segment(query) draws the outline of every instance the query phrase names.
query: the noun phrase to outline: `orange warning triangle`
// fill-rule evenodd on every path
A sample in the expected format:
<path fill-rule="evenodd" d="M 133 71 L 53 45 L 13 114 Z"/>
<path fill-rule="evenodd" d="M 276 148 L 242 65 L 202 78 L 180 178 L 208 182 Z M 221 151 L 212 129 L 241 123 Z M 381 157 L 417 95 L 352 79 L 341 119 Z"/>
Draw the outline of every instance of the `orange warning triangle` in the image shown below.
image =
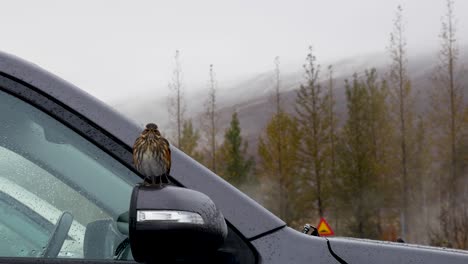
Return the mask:
<path fill-rule="evenodd" d="M 318 232 L 320 236 L 331 236 L 335 234 L 329 225 L 324 218 L 321 218 L 317 228 Z"/>

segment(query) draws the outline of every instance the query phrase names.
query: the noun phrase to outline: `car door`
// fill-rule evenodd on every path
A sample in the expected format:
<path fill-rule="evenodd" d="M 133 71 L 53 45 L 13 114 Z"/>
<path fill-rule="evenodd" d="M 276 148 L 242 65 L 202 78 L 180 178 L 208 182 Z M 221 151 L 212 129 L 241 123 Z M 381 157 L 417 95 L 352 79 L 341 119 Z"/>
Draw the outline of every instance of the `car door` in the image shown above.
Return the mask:
<path fill-rule="evenodd" d="M 0 241 L 0 262 L 34 262 L 41 258 L 47 263 L 57 261 L 66 263 L 103 261 L 110 263 L 116 261 L 114 255 L 116 249 L 127 236 L 119 227 L 117 220 L 119 216 L 127 211 L 133 186 L 142 179 L 134 170 L 131 159 L 131 149 L 95 124 L 60 102 L 29 85 L 10 76 L 0 73 Z M 228 222 L 229 230 L 228 237 L 222 249 L 232 255 L 233 263 L 258 263 L 258 256 L 252 245 Z M 119 261 L 124 260 L 133 261 L 128 248 Z"/>
<path fill-rule="evenodd" d="M 96 128 L 68 109 L 37 93 L 33 89 L 8 78 L 0 76 L 0 248 L 0 257 L 11 261 L 17 259 L 55 258 L 70 259 L 100 259 L 113 260 L 116 248 L 127 236 L 118 230 L 116 221 L 119 216 L 127 211 L 132 187 L 140 180 L 139 176 L 121 161 L 122 157 L 115 157 L 116 150 L 111 154 L 107 148 L 114 148 L 125 153 L 124 146 L 112 141 Z M 87 137 L 85 133 L 97 135 L 93 138 Z M 127 254 L 123 257 L 131 260 L 131 254 Z M 21 99 L 15 93 L 23 94 Z"/>

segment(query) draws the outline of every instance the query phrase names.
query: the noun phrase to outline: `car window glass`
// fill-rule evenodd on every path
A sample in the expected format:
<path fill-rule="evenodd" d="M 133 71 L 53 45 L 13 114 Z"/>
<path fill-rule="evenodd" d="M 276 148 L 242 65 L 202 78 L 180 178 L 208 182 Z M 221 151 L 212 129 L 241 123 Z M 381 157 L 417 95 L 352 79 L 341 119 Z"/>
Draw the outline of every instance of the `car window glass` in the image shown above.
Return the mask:
<path fill-rule="evenodd" d="M 49 245 L 49 241 L 56 229 L 58 220 L 65 211 L 71 213 L 73 220 L 64 241 L 57 242 L 62 244 L 56 257 L 91 258 L 111 258 L 116 246 L 124 237 L 113 225 L 120 214 L 128 210 L 132 187 L 139 179 L 132 171 L 71 129 L 30 105 L 12 96 L 0 91 L 0 246 L 0 256 L 41 257 Z M 101 249 L 98 255 L 95 248 Z"/>

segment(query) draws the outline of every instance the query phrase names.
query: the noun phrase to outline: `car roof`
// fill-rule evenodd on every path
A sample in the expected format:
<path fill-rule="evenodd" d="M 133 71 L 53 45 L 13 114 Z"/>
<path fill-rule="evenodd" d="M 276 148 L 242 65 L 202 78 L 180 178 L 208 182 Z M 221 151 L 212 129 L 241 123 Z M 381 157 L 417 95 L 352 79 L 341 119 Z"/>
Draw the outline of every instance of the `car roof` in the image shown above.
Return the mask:
<path fill-rule="evenodd" d="M 272 230 L 285 226 L 284 222 L 250 198 L 226 182 L 221 178 L 173 146 L 171 146 L 172 158 L 171 176 L 186 187 L 205 193 L 212 199 L 228 221 L 247 238 L 257 237 Z M 82 115 L 118 139 L 129 147 L 133 146 L 134 141 L 143 128 L 135 122 L 125 117 L 101 101 L 75 86 L 37 66 L 15 56 L 0 51 L 0 73 L 13 77 L 32 86 Z"/>

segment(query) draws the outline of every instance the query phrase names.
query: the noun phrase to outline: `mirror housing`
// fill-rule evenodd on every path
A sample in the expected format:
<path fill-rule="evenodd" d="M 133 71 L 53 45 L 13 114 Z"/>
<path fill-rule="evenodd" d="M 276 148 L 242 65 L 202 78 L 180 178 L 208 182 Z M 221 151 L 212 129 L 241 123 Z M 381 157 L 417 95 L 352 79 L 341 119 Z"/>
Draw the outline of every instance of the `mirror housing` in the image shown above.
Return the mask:
<path fill-rule="evenodd" d="M 216 251 L 223 244 L 227 234 L 227 226 L 223 216 L 209 197 L 197 191 L 173 186 L 158 187 L 138 185 L 133 189 L 130 205 L 129 218 L 129 237 L 133 258 L 139 262 L 150 262 L 155 260 L 184 258 Z"/>

